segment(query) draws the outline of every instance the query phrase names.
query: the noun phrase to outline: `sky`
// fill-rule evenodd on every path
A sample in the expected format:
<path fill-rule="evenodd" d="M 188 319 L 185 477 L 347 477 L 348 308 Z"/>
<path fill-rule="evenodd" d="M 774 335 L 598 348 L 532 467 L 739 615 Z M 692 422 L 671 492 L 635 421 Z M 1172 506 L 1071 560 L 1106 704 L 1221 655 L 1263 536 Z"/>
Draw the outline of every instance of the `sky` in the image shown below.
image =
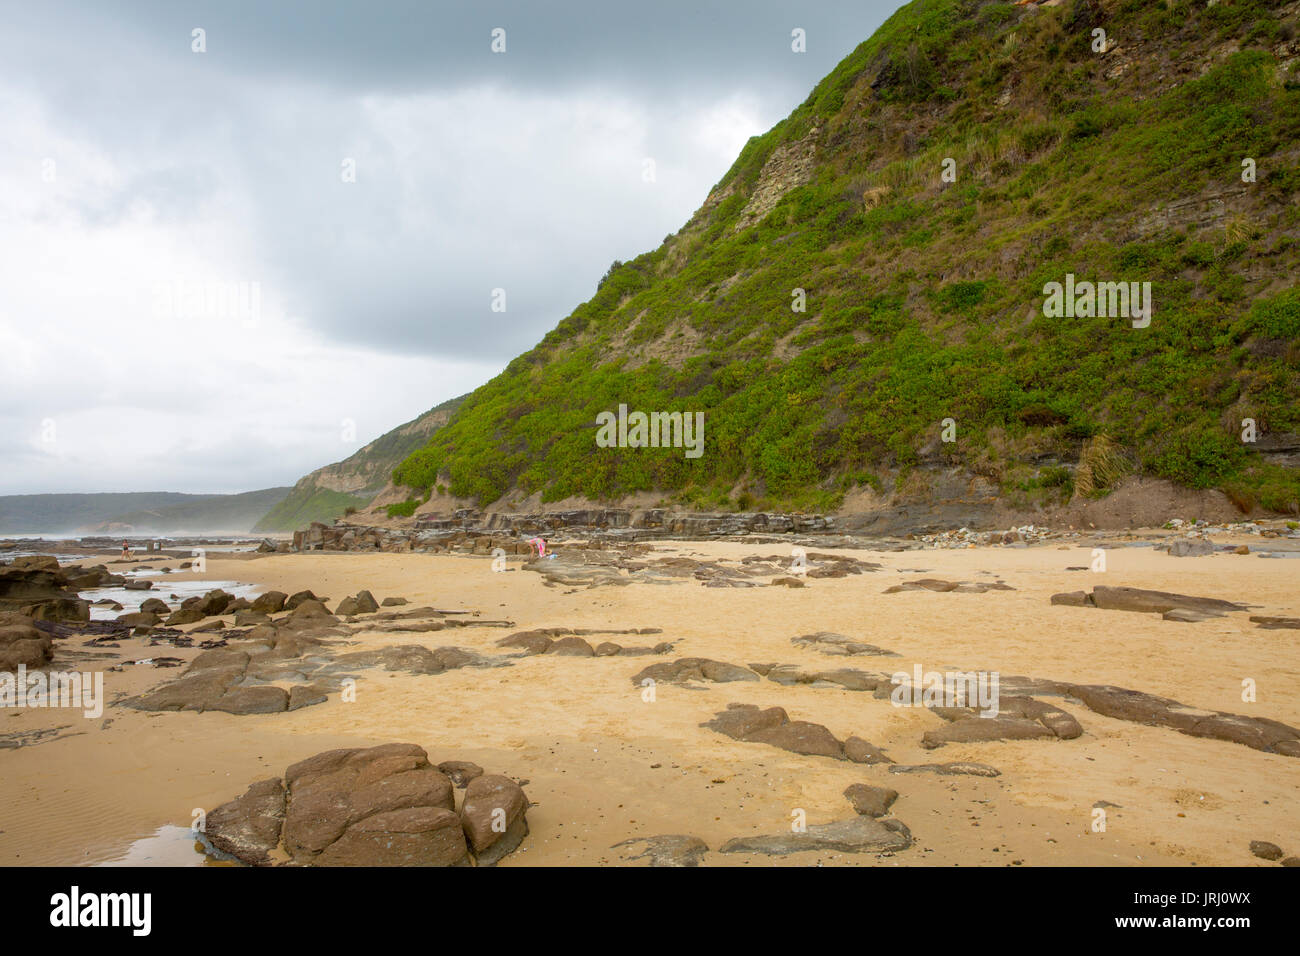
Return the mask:
<path fill-rule="evenodd" d="M 699 0 L 646 3 L 435 0 L 257 0 L 0 1 L 0 494 L 127 491 L 235 492 L 289 484 L 447 399 L 484 384 L 591 295 L 610 263 L 653 249 L 690 218 L 751 136 L 765 132 L 803 101 L 816 83 L 902 4 L 872 0 Z M 795 53 L 794 30 L 803 30 L 805 50 Z"/>

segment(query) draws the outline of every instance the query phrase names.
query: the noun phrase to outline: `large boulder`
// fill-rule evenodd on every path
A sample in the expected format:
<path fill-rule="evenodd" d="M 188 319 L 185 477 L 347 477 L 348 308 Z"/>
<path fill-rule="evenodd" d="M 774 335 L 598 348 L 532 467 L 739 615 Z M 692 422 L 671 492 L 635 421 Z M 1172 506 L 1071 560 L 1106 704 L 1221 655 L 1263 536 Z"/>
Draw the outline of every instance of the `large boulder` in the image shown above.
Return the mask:
<path fill-rule="evenodd" d="M 264 593 L 253 600 L 250 609 L 255 612 L 269 615 L 280 612 L 285 606 L 287 596 L 284 592 L 272 590 Z"/>
<path fill-rule="evenodd" d="M 52 639 L 44 632 L 35 627 L 31 618 L 14 612 L 0 612 L 0 671 L 16 671 L 20 665 L 30 668 L 39 667 L 49 662 L 53 655 Z"/>
<path fill-rule="evenodd" d="M 872 817 L 881 817 L 886 815 L 899 794 L 895 789 L 869 785 L 862 783 L 854 783 L 845 788 L 844 795 L 850 802 L 857 813 Z"/>
<path fill-rule="evenodd" d="M 0 565 L 0 611 L 15 611 L 38 620 L 78 622 L 89 620 L 89 602 L 80 600 L 53 556 L 38 555 L 17 558 L 7 565 Z"/>
<path fill-rule="evenodd" d="M 18 570 L 27 571 L 38 571 L 60 572 L 60 567 L 57 558 L 51 555 L 32 555 L 18 557 L 9 563 L 8 567 Z"/>
<path fill-rule="evenodd" d="M 218 850 L 251 865 L 270 865 L 270 852 L 278 848 L 285 815 L 285 790 L 280 778 L 273 778 L 255 783 L 240 797 L 213 810 L 207 817 L 204 833 L 211 844 Z"/>
<path fill-rule="evenodd" d="M 283 609 L 292 611 L 305 601 L 313 601 L 323 603 L 326 599 L 318 597 L 310 590 L 303 590 L 292 595 L 283 603 Z"/>
<path fill-rule="evenodd" d="M 230 605 L 235 599 L 234 595 L 228 593 L 221 589 L 215 589 L 208 592 L 193 606 L 205 616 L 213 616 L 225 613 Z"/>
<path fill-rule="evenodd" d="M 165 621 L 164 626 L 171 627 L 194 623 L 203 619 L 205 615 L 197 607 L 182 607 L 171 613 Z"/>
<path fill-rule="evenodd" d="M 354 598 L 357 606 L 357 613 L 373 613 L 379 611 L 379 604 L 369 590 L 360 590 Z"/>
<path fill-rule="evenodd" d="M 455 814 L 452 784 L 448 777 L 429 764 L 426 752 L 414 744 L 390 744 L 371 748 L 328 751 L 288 767 L 286 774 L 289 797 L 284 829 L 284 843 L 295 862 L 322 865 L 458 865 L 469 862 L 460 820 Z"/>
<path fill-rule="evenodd" d="M 425 750 L 413 744 L 389 744 L 376 747 L 326 751 L 288 767 L 284 778 L 256 782 L 243 795 L 209 813 L 205 834 L 212 847 L 252 865 L 268 865 L 277 849 L 287 854 L 292 865 L 343 866 L 442 866 L 470 864 L 469 848 L 476 848 L 479 865 L 491 865 L 515 848 L 527 831 L 523 791 L 509 778 L 491 776 L 472 779 L 461 814 L 455 811 L 451 779 L 430 764 Z M 450 760 L 448 764 L 474 766 Z"/>
<path fill-rule="evenodd" d="M 582 638 L 577 636 L 566 636 L 556 640 L 547 648 L 546 653 L 551 655 L 589 657 L 594 656 L 594 651 L 590 644 Z"/>
<path fill-rule="evenodd" d="M 1222 615 L 1229 612 L 1247 610 L 1247 605 L 1232 601 L 1122 586 L 1118 587 L 1097 585 L 1092 592 L 1092 602 L 1097 608 L 1162 614 L 1175 608 L 1183 608 L 1213 615 Z"/>
<path fill-rule="evenodd" d="M 352 824 L 314 860 L 317 866 L 460 866 L 469 864 L 458 816 L 450 810 L 419 806 L 373 814 Z"/>
<path fill-rule="evenodd" d="M 1172 542 L 1168 548 L 1169 555 L 1175 557 L 1202 556 L 1212 554 L 1215 549 L 1213 542 L 1207 539 L 1191 538 L 1181 538 Z"/>
<path fill-rule="evenodd" d="M 525 793 L 515 781 L 500 775 L 482 775 L 470 780 L 467 787 L 460 816 L 465 836 L 479 865 L 493 865 L 518 846 L 528 831 L 525 813 L 528 803 Z"/>
<path fill-rule="evenodd" d="M 307 599 L 297 604 L 289 615 L 289 620 L 318 619 L 325 619 L 336 620 L 330 613 L 325 604 L 317 600 Z"/>
<path fill-rule="evenodd" d="M 339 616 L 352 616 L 352 615 L 373 613 L 379 611 L 379 605 L 370 592 L 362 589 L 355 597 L 347 597 L 340 602 L 334 613 Z"/>

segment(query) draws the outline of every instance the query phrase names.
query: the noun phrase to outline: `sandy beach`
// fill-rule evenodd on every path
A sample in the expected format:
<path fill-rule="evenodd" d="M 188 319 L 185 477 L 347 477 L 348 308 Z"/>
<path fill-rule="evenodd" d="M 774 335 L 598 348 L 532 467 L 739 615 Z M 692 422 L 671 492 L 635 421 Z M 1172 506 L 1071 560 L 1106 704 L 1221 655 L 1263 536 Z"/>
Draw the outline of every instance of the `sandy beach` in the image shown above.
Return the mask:
<path fill-rule="evenodd" d="M 922 748 L 922 735 L 945 725 L 933 712 L 823 683 L 784 685 L 771 681 L 658 683 L 651 703 L 631 678 L 647 665 L 691 656 L 735 664 L 782 663 L 818 670 L 850 665 L 873 671 L 958 670 L 1135 689 L 1197 708 L 1300 724 L 1298 631 L 1261 629 L 1247 617 L 1300 615 L 1296 562 L 1225 553 L 1181 559 L 1148 547 L 1108 547 L 1105 573 L 1065 569 L 1088 566 L 1091 546 L 1050 542 L 1029 547 L 836 552 L 881 566 L 864 574 L 806 580 L 804 587 L 705 587 L 696 579 L 588 588 L 556 586 L 512 556 L 507 572 L 495 573 L 489 556 L 334 553 L 209 556 L 205 573 L 158 575 L 153 595 L 166 598 L 168 580 L 233 581 L 291 593 L 307 588 L 336 602 L 359 591 L 510 623 L 416 634 L 358 629 L 348 651 L 402 644 L 461 647 L 510 665 L 421 675 L 370 669 L 358 682 L 355 702 L 339 699 L 279 714 L 144 712 L 120 702 L 177 677 L 180 670 L 134 665 L 105 673 L 108 704 L 98 720 L 62 709 L 0 711 L 5 736 L 27 734 L 27 745 L 0 751 L 0 862 L 11 865 L 204 862 L 186 833 L 196 809 L 210 811 L 295 762 L 330 748 L 413 742 L 433 761 L 466 760 L 524 783 L 529 834 L 501 866 L 648 864 L 634 838 L 687 833 L 709 845 L 702 865 L 1266 865 L 1248 850 L 1251 840 L 1269 840 L 1296 854 L 1300 759 L 1102 715 L 1069 698 L 1051 700 L 1084 728 L 1078 739 L 997 740 Z M 894 788 L 900 793 L 890 812 L 911 830 L 913 846 L 887 854 L 808 851 L 782 856 L 716 852 L 730 838 L 787 832 L 799 810 L 811 826 L 854 816 L 843 790 L 854 782 Z M 894 763 L 859 764 L 738 740 L 699 726 L 732 703 L 781 706 L 792 719 L 820 723 L 841 740 L 855 734 L 882 749 Z M 549 627 L 616 631 L 655 627 L 674 650 L 652 657 L 519 656 L 494 643 L 513 632 Z M 1102 583 L 1240 601 L 1252 609 L 1197 623 L 1163 620 L 1160 615 L 1054 605 L 1050 596 Z M 192 661 L 198 649 L 153 648 L 134 637 L 115 649 L 84 651 L 76 640 L 60 640 L 52 667 L 87 670 L 165 653 Z M 781 550 L 770 543 L 656 542 L 649 556 L 732 562 Z M 835 632 L 898 655 L 835 659 L 790 639 L 819 631 Z M 892 772 L 891 766 L 972 760 L 998 769 L 997 778 Z M 1008 585 L 979 593 L 885 590 L 922 577 Z M 1243 702 L 1242 681 L 1255 681 L 1257 701 Z M 1097 804 L 1106 807 L 1105 832 L 1093 829 Z"/>

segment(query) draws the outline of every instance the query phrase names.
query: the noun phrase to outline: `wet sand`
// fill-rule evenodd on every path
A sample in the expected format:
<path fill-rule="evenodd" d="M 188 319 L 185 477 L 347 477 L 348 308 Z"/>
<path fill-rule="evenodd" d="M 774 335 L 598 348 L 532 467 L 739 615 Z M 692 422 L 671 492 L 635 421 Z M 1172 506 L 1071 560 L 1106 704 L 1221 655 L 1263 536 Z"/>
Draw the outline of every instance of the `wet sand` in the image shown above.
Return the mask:
<path fill-rule="evenodd" d="M 703 865 L 1251 865 L 1250 840 L 1270 840 L 1299 855 L 1300 759 L 1105 717 L 1069 700 L 1047 698 L 1079 719 L 1085 734 L 1076 740 L 995 741 L 922 749 L 921 734 L 945 724 L 923 708 L 899 708 L 868 693 L 767 681 L 659 687 L 651 704 L 630 679 L 647 664 L 684 657 L 874 671 L 969 670 L 1132 688 L 1206 708 L 1300 724 L 1300 631 L 1259 629 L 1242 613 L 1196 624 L 1163 621 L 1158 615 L 1049 605 L 1051 594 L 1110 583 L 1248 602 L 1254 614 L 1300 617 L 1300 559 L 1263 559 L 1253 554 L 1176 558 L 1145 548 L 1111 548 L 1105 573 L 1063 570 L 1089 563 L 1090 548 L 1049 543 L 1028 548 L 838 552 L 884 565 L 877 573 L 809 580 L 806 587 L 705 588 L 696 580 L 597 588 L 549 587 L 531 571 L 491 572 L 491 558 L 418 554 L 209 555 L 206 573 L 161 576 L 153 594 L 167 599 L 167 580 L 239 581 L 289 593 L 308 588 L 336 602 L 358 591 L 515 622 L 515 627 L 658 628 L 676 650 L 666 657 L 523 657 L 500 669 L 463 668 L 432 676 L 366 671 L 352 703 L 339 700 L 280 714 L 144 713 L 110 703 L 177 676 L 180 670 L 131 667 L 104 675 L 109 705 L 97 721 L 60 710 L 0 711 L 0 735 L 57 727 L 63 736 L 0 753 L 0 864 L 100 863 L 117 860 L 164 827 L 189 827 L 196 807 L 209 811 L 296 761 L 328 748 L 408 741 L 426 748 L 433 763 L 458 758 L 527 781 L 529 836 L 501 865 L 621 864 L 641 849 L 612 845 L 637 836 L 691 833 L 715 850 L 730 837 L 788 832 L 794 810 L 814 825 L 854 816 L 843 788 L 860 781 L 900 791 L 891 813 L 909 827 L 917 843 L 893 855 L 805 852 L 783 857 L 710 852 Z M 739 742 L 698 726 L 732 702 L 783 706 L 793 719 L 823 723 L 841 740 L 854 733 L 879 746 L 899 765 L 974 760 L 1000 769 L 997 779 L 909 774 Z M 494 656 L 507 629 L 469 627 L 429 633 L 358 633 L 356 649 L 399 644 L 455 645 Z M 824 629 L 895 651 L 900 657 L 829 657 L 789 639 Z M 1004 581 L 1016 590 L 978 593 L 882 592 L 891 585 L 923 575 L 965 581 Z M 779 545 L 657 543 L 655 553 L 734 559 L 782 551 Z M 198 649 L 149 648 L 135 638 L 114 652 L 128 659 L 166 655 L 192 659 Z M 82 650 L 76 638 L 59 642 L 54 668 L 87 670 L 104 664 L 68 656 Z M 158 861 L 201 863 L 184 839 Z M 1092 832 L 1093 805 L 1109 801 L 1106 832 Z M 1258 702 L 1242 702 L 1242 679 L 1255 679 Z"/>

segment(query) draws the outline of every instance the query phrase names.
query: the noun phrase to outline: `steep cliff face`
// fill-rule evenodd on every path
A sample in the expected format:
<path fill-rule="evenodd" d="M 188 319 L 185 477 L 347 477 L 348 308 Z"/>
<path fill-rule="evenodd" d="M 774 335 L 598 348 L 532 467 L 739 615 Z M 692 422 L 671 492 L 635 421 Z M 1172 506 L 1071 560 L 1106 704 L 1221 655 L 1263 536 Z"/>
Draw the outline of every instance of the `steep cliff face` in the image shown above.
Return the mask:
<path fill-rule="evenodd" d="M 254 531 L 292 531 L 306 526 L 314 521 L 329 522 L 341 516 L 349 509 L 360 509 L 370 504 L 389 484 L 394 467 L 409 454 L 420 447 L 439 429 L 445 425 L 465 396 L 461 396 L 443 403 L 415 419 L 384 434 L 345 459 L 313 471 L 298 481 L 287 497 L 268 512 L 254 527 Z"/>
<path fill-rule="evenodd" d="M 692 219 L 658 249 L 612 268 L 596 292 L 531 350 L 467 398 L 455 417 L 393 473 L 410 497 L 490 503 L 512 499 L 619 501 L 647 492 L 698 509 L 832 510 L 865 497 L 890 503 L 983 500 L 1019 507 L 1060 507 L 1138 480 L 1226 493 L 1241 508 L 1300 509 L 1300 474 L 1290 453 L 1300 427 L 1300 4 L 1278 0 L 1077 0 L 1023 5 L 975 0 L 918 0 L 904 7 L 830 74 L 789 118 L 750 142 Z M 640 412 L 705 412 L 704 453 L 598 442 L 600 414 L 622 406 Z"/>

